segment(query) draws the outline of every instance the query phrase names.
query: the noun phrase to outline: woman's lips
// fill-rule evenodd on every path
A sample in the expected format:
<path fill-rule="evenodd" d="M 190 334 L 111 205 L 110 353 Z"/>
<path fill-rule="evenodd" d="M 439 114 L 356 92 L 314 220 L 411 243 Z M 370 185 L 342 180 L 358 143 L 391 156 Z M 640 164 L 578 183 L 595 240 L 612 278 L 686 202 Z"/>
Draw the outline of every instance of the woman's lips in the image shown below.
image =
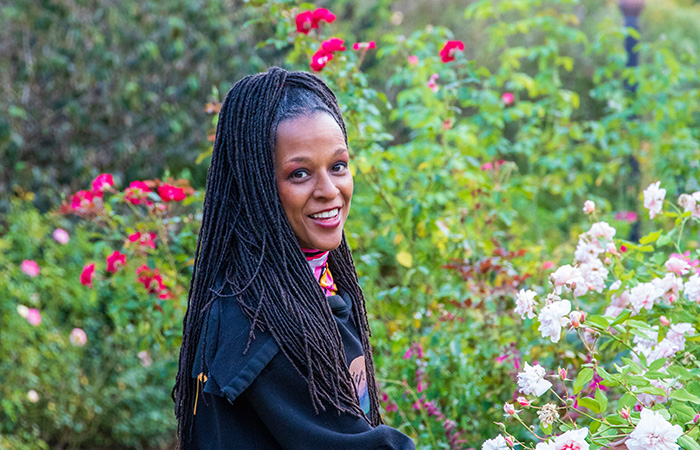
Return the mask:
<path fill-rule="evenodd" d="M 318 226 L 324 228 L 334 228 L 341 224 L 341 208 L 335 208 L 336 209 L 327 210 L 322 213 L 327 213 L 335 211 L 335 215 L 331 217 L 325 218 L 308 216 L 311 221 Z M 315 213 L 316 216 L 321 213 Z"/>

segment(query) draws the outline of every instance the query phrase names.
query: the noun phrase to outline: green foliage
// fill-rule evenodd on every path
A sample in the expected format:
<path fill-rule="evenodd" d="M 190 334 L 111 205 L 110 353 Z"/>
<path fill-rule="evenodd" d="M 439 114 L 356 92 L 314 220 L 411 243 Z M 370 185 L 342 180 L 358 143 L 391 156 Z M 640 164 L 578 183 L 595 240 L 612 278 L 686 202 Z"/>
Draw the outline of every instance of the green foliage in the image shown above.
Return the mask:
<path fill-rule="evenodd" d="M 348 51 L 338 52 L 319 74 L 336 93 L 348 126 L 356 194 L 346 229 L 369 305 L 378 372 L 387 422 L 415 438 L 420 449 L 476 447 L 499 432 L 503 404 L 514 397 L 516 375 L 525 360 L 575 369 L 580 405 L 594 412 L 636 404 L 634 395 L 610 396 L 589 387 L 601 377 L 608 386 L 629 383 L 648 394 L 659 393 L 640 374 L 643 368 L 658 372 L 659 361 L 624 362 L 627 372 L 581 364 L 582 348 L 567 338 L 567 351 L 541 340 L 536 324 L 513 313 L 513 297 L 526 283 L 543 289 L 555 263 L 570 257 L 583 224 L 582 201 L 593 198 L 622 238 L 633 229 L 624 219 L 612 221 L 616 211 L 638 211 L 639 191 L 651 181 L 662 180 L 670 197 L 699 190 L 697 171 L 700 157 L 699 44 L 684 30 L 685 18 L 699 13 L 689 2 L 643 15 L 639 67 L 626 69 L 625 34 L 617 9 L 594 1 L 559 0 L 473 1 L 464 12 L 446 4 L 445 26 L 426 25 L 436 12 L 419 5 L 413 17 L 393 2 L 333 2 L 326 4 L 339 18 L 306 36 L 295 31 L 294 15 L 316 5 L 263 0 L 241 3 L 146 3 L 43 5 L 23 1 L 0 11 L 12 61 L 24 62 L 4 71 L 12 82 L 5 118 L 0 118 L 0 155 L 4 180 L 0 192 L 15 192 L 45 209 L 59 199 L 45 187 L 74 186 L 107 169 L 122 180 L 161 176 L 163 165 L 201 188 L 211 144 L 205 142 L 217 121 L 205 117 L 234 80 L 277 63 L 304 71 L 325 38 L 344 38 Z M 174 426 L 168 394 L 174 378 L 180 326 L 197 235 L 201 190 L 165 213 L 124 202 L 124 194 L 113 194 L 78 221 L 51 214 L 40 214 L 24 202 L 13 204 L 0 239 L 0 293 L 13 300 L 1 305 L 0 325 L 13 324 L 13 331 L 1 346 L 0 372 L 8 379 L 1 391 L 0 436 L 19 447 L 35 440 L 49 446 L 166 446 Z M 618 265 L 610 275 L 632 285 L 658 274 L 643 262 L 646 254 L 656 264 L 689 233 L 681 229 L 653 230 L 637 244 L 626 242 L 637 265 L 632 273 Z M 174 299 L 161 300 L 133 280 L 141 263 L 160 270 Z M 616 327 L 642 336 L 647 325 L 622 313 L 614 322 L 600 315 L 587 318 L 592 328 Z M 699 393 L 694 384 L 674 394 L 669 410 L 679 417 L 688 417 Z M 122 243 L 135 232 L 157 231 L 157 249 L 145 251 Z M 127 264 L 114 275 L 106 275 L 104 260 L 115 248 L 127 253 Z M 442 62 L 439 53 L 446 40 L 461 39 L 467 46 L 452 62 Z M 35 328 L 17 314 L 17 304 L 41 309 L 43 322 Z M 97 280 L 92 290 L 78 283 L 82 267 L 97 261 Z M 23 259 L 37 260 L 43 272 L 31 279 L 18 269 Z M 49 237 L 56 225 L 70 230 L 71 243 L 63 247 Z M 89 336 L 85 347 L 71 346 L 68 335 L 77 326 Z M 351 50 L 354 42 L 376 40 L 377 50 Z M 136 355 L 147 350 L 154 361 L 146 368 Z M 40 394 L 37 404 L 27 400 L 29 388 Z M 526 431 L 513 433 L 520 439 L 532 439 Z M 616 341 L 603 344 L 616 351 Z"/>

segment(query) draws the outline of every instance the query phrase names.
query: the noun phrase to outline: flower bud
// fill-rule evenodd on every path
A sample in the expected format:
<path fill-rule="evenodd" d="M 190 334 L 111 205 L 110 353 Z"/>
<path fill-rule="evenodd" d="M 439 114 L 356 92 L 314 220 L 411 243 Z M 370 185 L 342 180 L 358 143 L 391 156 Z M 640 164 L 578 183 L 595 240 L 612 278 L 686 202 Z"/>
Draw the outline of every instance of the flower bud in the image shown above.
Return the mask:
<path fill-rule="evenodd" d="M 583 208 L 583 212 L 588 215 L 588 214 L 592 214 L 595 210 L 595 204 L 594 202 L 590 200 L 585 200 Z"/>
<path fill-rule="evenodd" d="M 670 321 L 666 317 L 662 315 L 659 320 L 660 320 L 660 323 L 665 326 L 669 326 L 670 325 Z"/>
<path fill-rule="evenodd" d="M 574 403 L 575 403 L 573 398 L 567 398 L 566 403 L 567 406 L 569 407 L 573 407 Z"/>
<path fill-rule="evenodd" d="M 614 243 L 612 242 L 608 242 L 606 247 L 606 251 L 611 254 L 616 255 L 617 255 L 617 249 Z"/>
<path fill-rule="evenodd" d="M 566 369 L 564 368 L 560 368 L 559 367 L 558 372 L 559 377 L 562 381 L 566 379 L 567 373 Z"/>
<path fill-rule="evenodd" d="M 505 436 L 505 438 L 504 438 L 508 446 L 513 447 L 514 445 L 514 441 L 512 437 L 513 436 Z"/>
<path fill-rule="evenodd" d="M 623 419 L 628 419 L 630 416 L 630 409 L 629 407 L 625 407 L 620 410 L 620 414 Z"/>
<path fill-rule="evenodd" d="M 697 423 L 700 422 L 700 413 L 699 413 L 697 414 L 696 414 L 693 420 L 694 425 L 695 424 L 699 424 Z"/>
<path fill-rule="evenodd" d="M 510 403 L 505 403 L 503 408 L 506 414 L 510 415 L 514 415 L 516 412 L 514 405 Z"/>
<path fill-rule="evenodd" d="M 517 401 L 521 406 L 526 407 L 530 406 L 530 402 L 524 397 L 523 398 L 522 396 L 517 398 Z"/>
<path fill-rule="evenodd" d="M 606 265 L 610 265 L 612 261 L 611 260 L 609 257 L 606 257 L 604 260 L 604 264 Z"/>
<path fill-rule="evenodd" d="M 580 311 L 572 311 L 569 317 L 573 328 L 579 328 L 585 317 Z"/>

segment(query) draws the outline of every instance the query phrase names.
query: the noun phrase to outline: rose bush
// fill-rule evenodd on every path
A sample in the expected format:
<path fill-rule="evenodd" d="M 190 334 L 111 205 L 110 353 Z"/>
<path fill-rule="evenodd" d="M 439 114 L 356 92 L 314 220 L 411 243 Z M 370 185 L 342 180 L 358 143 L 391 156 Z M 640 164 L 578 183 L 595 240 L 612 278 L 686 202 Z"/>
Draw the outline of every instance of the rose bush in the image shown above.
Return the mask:
<path fill-rule="evenodd" d="M 635 450 L 700 449 L 700 362 L 697 356 L 700 352 L 700 305 L 697 251 L 683 253 L 689 244 L 697 249 L 697 227 L 700 223 L 687 199 L 695 195 L 681 194 L 678 206 L 665 199 L 666 190 L 657 181 L 644 190 L 644 205 L 662 228 L 645 235 L 638 244 L 614 238 L 616 230 L 603 221 L 594 223 L 588 231 L 580 235 L 573 266 L 567 264 L 553 272 L 550 285 L 535 287 L 546 299 L 535 303 L 532 291 L 522 291 L 516 298 L 516 311 L 526 323 L 538 324 L 541 336 L 558 344 L 554 354 L 544 359 L 549 370 L 538 364 L 533 369 L 526 361 L 524 371 L 518 375 L 518 400 L 523 409 L 517 411 L 513 403 L 504 403 L 505 414 L 526 427 L 537 440 L 535 445 L 509 434 L 504 423 L 501 438 L 534 450 L 590 449 L 617 447 Z M 536 321 L 533 306 L 540 308 Z M 482 448 L 494 448 L 490 440 Z M 539 421 L 539 431 L 530 425 Z"/>

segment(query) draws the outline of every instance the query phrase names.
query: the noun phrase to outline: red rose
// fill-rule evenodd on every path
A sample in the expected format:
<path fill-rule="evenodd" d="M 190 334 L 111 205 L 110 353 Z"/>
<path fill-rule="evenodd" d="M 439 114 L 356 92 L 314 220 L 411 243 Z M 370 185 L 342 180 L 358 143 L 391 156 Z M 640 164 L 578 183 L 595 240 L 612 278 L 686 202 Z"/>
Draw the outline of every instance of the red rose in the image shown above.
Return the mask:
<path fill-rule="evenodd" d="M 455 53 L 458 51 L 463 51 L 465 47 L 462 41 L 447 41 L 446 43 L 440 52 L 440 54 L 443 64 L 455 60 Z"/>
<path fill-rule="evenodd" d="M 313 28 L 318 28 L 320 21 L 324 21 L 328 23 L 332 23 L 335 20 L 336 16 L 327 9 L 323 8 L 317 8 L 312 15 Z"/>
<path fill-rule="evenodd" d="M 353 45 L 353 49 L 356 50 L 361 50 L 375 49 L 376 47 L 375 41 L 372 41 L 368 42 L 362 42 L 356 43 Z"/>
<path fill-rule="evenodd" d="M 159 273 L 157 269 L 153 269 L 149 268 L 145 263 L 144 265 L 137 269 L 137 281 L 143 284 L 146 289 L 149 293 L 161 293 L 167 287 L 163 284 L 163 280 Z"/>
<path fill-rule="evenodd" d="M 155 250 L 156 246 L 154 240 L 157 235 L 153 232 L 144 233 L 136 232 L 128 236 L 129 242 L 138 242 L 140 246 L 145 247 L 149 247 Z"/>
<path fill-rule="evenodd" d="M 111 174 L 104 173 L 96 177 L 92 184 L 92 191 L 94 195 L 98 197 L 102 197 L 104 190 L 114 185 L 113 178 Z"/>
<path fill-rule="evenodd" d="M 165 183 L 158 187 L 158 193 L 162 200 L 166 202 L 175 201 L 180 201 L 185 200 L 186 196 L 182 188 L 176 187 L 166 183 Z"/>
<path fill-rule="evenodd" d="M 85 265 L 83 270 L 80 276 L 80 280 L 81 284 L 85 285 L 92 288 L 92 282 L 94 277 L 95 263 L 91 263 L 86 265 Z"/>
<path fill-rule="evenodd" d="M 322 70 L 325 66 L 327 62 L 333 59 L 333 54 L 325 51 L 321 48 L 312 56 L 312 60 L 310 66 L 314 71 L 318 71 Z"/>
<path fill-rule="evenodd" d="M 140 181 L 133 181 L 125 191 L 126 200 L 130 202 L 135 205 L 143 204 L 147 197 L 147 195 L 151 190 L 144 182 Z"/>
<path fill-rule="evenodd" d="M 344 51 L 347 49 L 344 45 L 344 41 L 341 39 L 335 37 L 331 37 L 331 38 L 323 42 L 321 47 L 325 52 L 330 53 L 338 51 Z"/>
<path fill-rule="evenodd" d="M 86 209 L 90 208 L 93 204 L 94 195 L 92 191 L 81 190 L 72 196 L 71 205 L 72 209 L 77 211 Z"/>
<path fill-rule="evenodd" d="M 331 23 L 335 20 L 336 16 L 327 9 L 323 8 L 318 8 L 312 12 L 310 11 L 306 11 L 298 14 L 295 19 L 296 27 L 297 31 L 304 34 L 308 34 L 311 29 L 318 29 L 321 21 Z"/>
<path fill-rule="evenodd" d="M 106 271 L 109 273 L 116 273 L 119 268 L 126 263 L 126 255 L 121 253 L 118 251 L 114 251 L 111 255 L 106 258 L 107 266 Z"/>
<path fill-rule="evenodd" d="M 313 15 L 311 11 L 307 11 L 297 15 L 295 19 L 297 31 L 304 34 L 308 34 L 311 29 L 316 27 L 313 26 L 313 22 L 312 17 Z"/>

